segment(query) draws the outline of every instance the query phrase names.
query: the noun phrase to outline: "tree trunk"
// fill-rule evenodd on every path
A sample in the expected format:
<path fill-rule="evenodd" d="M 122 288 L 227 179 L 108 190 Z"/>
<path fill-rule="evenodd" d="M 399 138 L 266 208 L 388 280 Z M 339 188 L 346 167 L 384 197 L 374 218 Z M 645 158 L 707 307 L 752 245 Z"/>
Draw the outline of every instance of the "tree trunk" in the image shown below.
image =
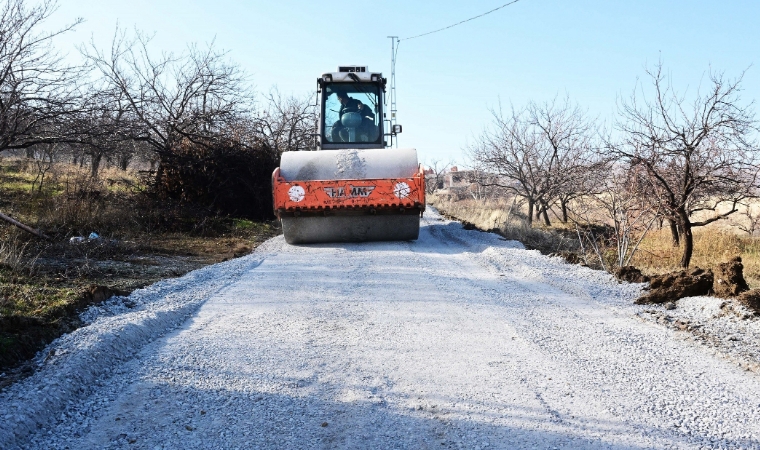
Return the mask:
<path fill-rule="evenodd" d="M 0 212 L 0 219 L 8 222 L 16 226 L 21 229 L 41 238 L 48 240 L 52 240 L 50 238 L 38 230 L 36 230 Z"/>
<path fill-rule="evenodd" d="M 91 177 L 93 178 L 97 178 L 100 163 L 102 158 L 102 154 L 98 153 L 97 154 L 93 154 L 91 157 Z"/>
<path fill-rule="evenodd" d="M 681 235 L 683 243 L 683 251 L 680 265 L 684 268 L 688 268 L 692 257 L 693 249 L 693 239 L 691 223 L 686 212 L 684 211 L 679 212 L 679 225 L 681 225 Z"/>
<path fill-rule="evenodd" d="M 677 224 L 677 222 L 673 219 L 668 219 L 669 226 L 671 233 L 673 247 L 679 247 L 680 245 L 680 239 L 679 230 Z"/>
<path fill-rule="evenodd" d="M 549 219 L 548 213 L 548 209 L 549 209 L 548 205 L 544 203 L 541 208 L 541 214 L 543 218 L 544 222 L 544 223 L 547 227 L 551 226 L 551 223 Z"/>
<path fill-rule="evenodd" d="M 562 221 L 565 225 L 568 221 L 568 212 L 567 203 L 569 203 L 565 200 L 561 200 L 560 203 L 561 203 Z"/>
<path fill-rule="evenodd" d="M 527 218 L 528 226 L 532 226 L 533 217 L 534 209 L 534 202 L 532 199 L 528 199 L 528 211 Z"/>

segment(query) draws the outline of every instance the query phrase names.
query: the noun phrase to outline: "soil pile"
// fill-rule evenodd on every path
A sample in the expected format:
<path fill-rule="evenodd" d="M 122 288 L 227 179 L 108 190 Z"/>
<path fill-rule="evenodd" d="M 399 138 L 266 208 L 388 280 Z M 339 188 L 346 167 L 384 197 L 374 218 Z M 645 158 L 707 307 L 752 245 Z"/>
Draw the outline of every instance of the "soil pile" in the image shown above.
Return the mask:
<path fill-rule="evenodd" d="M 760 289 L 752 289 L 754 290 L 749 290 L 742 293 L 738 296 L 737 300 L 744 305 L 753 311 L 754 311 L 755 315 L 760 315 Z"/>
<path fill-rule="evenodd" d="M 683 270 L 669 273 L 652 277 L 647 293 L 642 296 L 635 301 L 636 304 L 658 304 L 677 300 L 681 298 L 687 297 L 707 295 L 712 289 L 714 278 L 713 272 L 709 269 L 705 270 L 696 268 L 689 271 Z"/>
<path fill-rule="evenodd" d="M 628 282 L 633 283 L 642 283 L 650 281 L 650 277 L 643 275 L 641 271 L 637 268 L 633 266 L 623 266 L 618 269 L 615 273 L 615 277 L 619 280 Z"/>
<path fill-rule="evenodd" d="M 731 260 L 717 265 L 715 269 L 715 277 L 713 287 L 713 291 L 715 296 L 723 298 L 734 297 L 750 289 L 743 276 L 743 266 L 741 258 L 737 256 Z"/>

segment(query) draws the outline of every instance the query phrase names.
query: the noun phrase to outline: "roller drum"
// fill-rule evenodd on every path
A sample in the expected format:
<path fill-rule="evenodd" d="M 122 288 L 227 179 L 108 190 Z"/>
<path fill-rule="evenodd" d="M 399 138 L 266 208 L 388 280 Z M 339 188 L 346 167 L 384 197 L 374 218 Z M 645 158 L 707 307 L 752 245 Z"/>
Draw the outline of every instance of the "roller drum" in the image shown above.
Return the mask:
<path fill-rule="evenodd" d="M 351 149 L 349 150 L 333 150 L 286 152 L 282 155 L 279 174 L 288 181 L 331 180 L 372 179 L 405 178 L 412 177 L 419 169 L 416 149 L 377 149 L 361 150 Z"/>
<path fill-rule="evenodd" d="M 392 215 L 375 216 L 369 215 L 342 215 L 338 214 L 324 217 L 282 217 L 283 232 L 286 242 L 290 244 L 382 241 L 396 241 L 417 240 L 419 233 L 420 214 Z"/>

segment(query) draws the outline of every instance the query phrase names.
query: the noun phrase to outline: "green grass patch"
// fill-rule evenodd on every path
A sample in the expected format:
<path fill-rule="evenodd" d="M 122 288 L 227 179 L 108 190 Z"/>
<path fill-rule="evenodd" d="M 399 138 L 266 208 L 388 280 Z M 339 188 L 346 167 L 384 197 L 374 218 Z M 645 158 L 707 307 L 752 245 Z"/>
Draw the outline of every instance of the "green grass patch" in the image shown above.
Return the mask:
<path fill-rule="evenodd" d="M 14 315 L 19 316 L 50 317 L 56 315 L 58 311 L 77 299 L 82 291 L 69 286 L 54 286 L 55 281 L 41 276 L 19 276 L 0 272 L 0 314 L 6 316 Z"/>
<path fill-rule="evenodd" d="M 254 228 L 255 224 L 253 221 L 245 219 L 233 219 L 233 225 L 235 229 L 240 230 L 249 230 Z"/>

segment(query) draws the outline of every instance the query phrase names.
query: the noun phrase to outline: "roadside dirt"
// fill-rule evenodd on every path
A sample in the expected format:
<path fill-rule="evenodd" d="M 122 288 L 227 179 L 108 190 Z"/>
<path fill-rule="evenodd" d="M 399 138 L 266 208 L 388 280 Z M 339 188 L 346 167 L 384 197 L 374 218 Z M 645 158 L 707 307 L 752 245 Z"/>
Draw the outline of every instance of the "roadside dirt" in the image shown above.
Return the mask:
<path fill-rule="evenodd" d="M 256 224 L 240 229 L 232 227 L 229 232 L 213 237 L 201 237 L 178 233 L 153 235 L 122 240 L 103 238 L 88 240 L 80 243 L 58 242 L 48 245 L 36 244 L 41 246 L 33 250 L 37 256 L 30 269 L 21 273 L 0 265 L 0 373 L 6 373 L 0 380 L 0 389 L 33 372 L 34 368 L 29 361 L 39 350 L 59 336 L 72 331 L 82 325 L 77 314 L 88 306 L 99 303 L 115 295 L 125 296 L 135 290 L 167 278 L 178 277 L 198 268 L 249 254 L 262 242 L 280 233 L 274 224 Z"/>

